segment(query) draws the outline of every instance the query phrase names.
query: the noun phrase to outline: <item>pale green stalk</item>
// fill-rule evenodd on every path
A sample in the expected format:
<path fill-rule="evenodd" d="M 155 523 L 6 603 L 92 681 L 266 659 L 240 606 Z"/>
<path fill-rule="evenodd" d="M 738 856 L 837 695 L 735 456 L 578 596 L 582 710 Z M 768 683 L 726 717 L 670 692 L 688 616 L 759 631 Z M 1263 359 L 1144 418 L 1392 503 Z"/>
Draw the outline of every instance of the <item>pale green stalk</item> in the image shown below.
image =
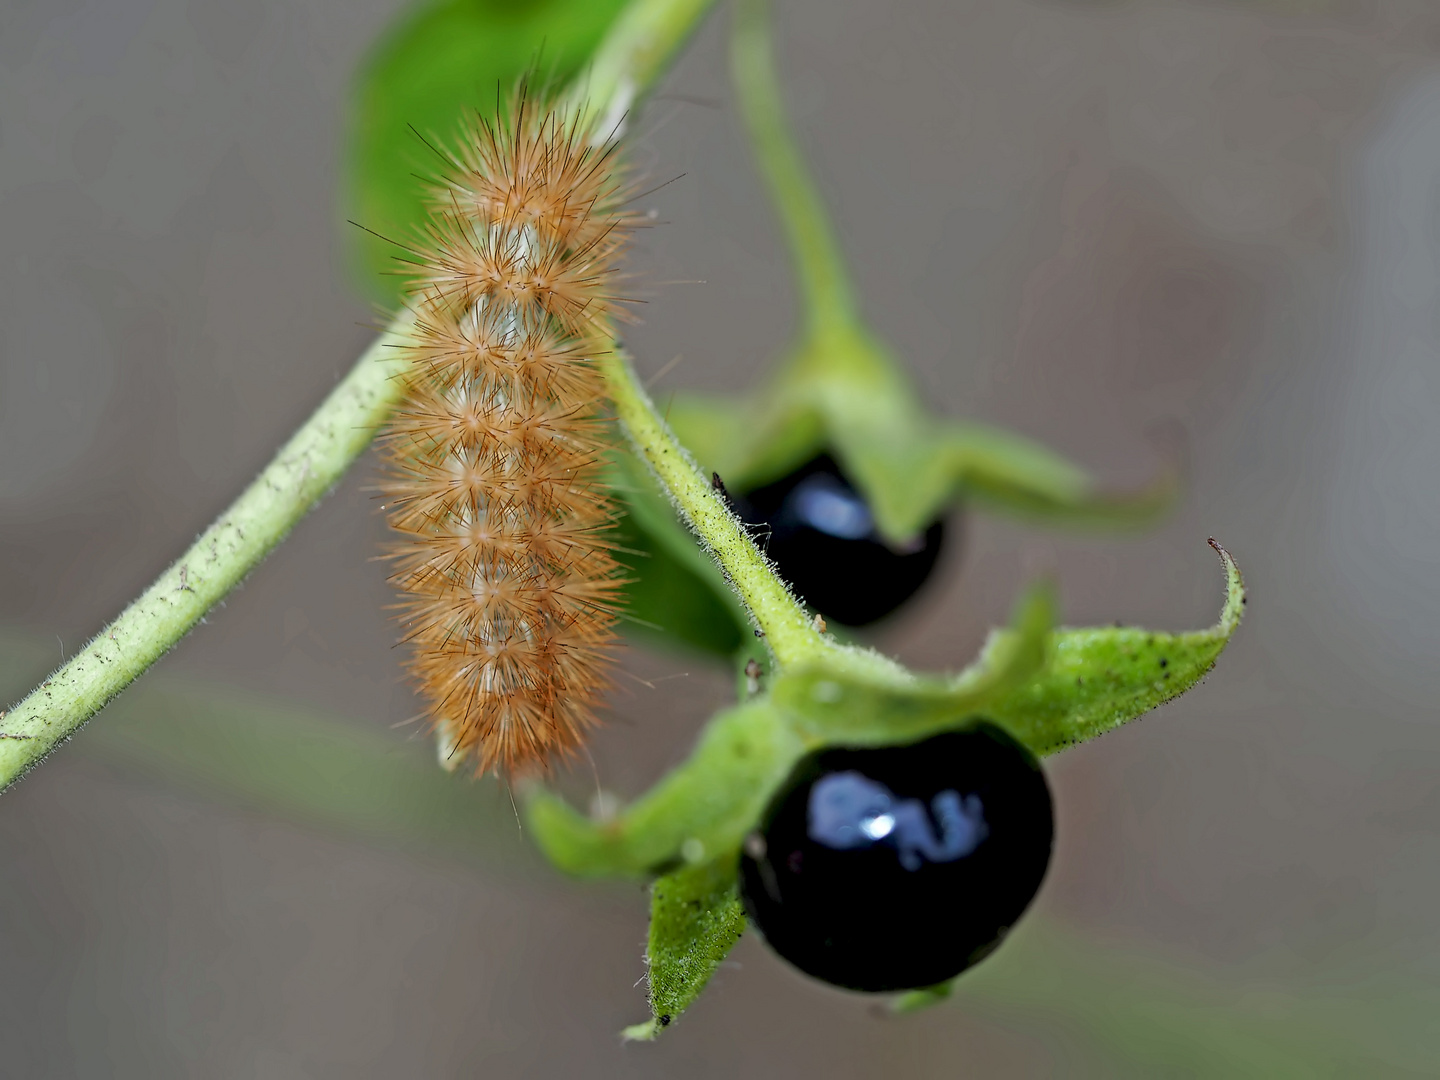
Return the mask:
<path fill-rule="evenodd" d="M 771 569 L 738 520 L 658 414 L 625 357 L 617 352 L 604 361 L 603 371 L 615 410 L 640 455 L 655 473 L 688 524 L 719 563 L 751 614 L 776 660 L 783 665 L 806 660 L 829 648 L 806 614 Z M 634 99 L 636 84 L 654 77 L 668 57 L 664 44 L 682 27 L 693 23 L 711 0 L 639 0 L 620 17 L 616 33 L 597 51 L 587 79 L 576 85 L 569 107 L 589 110 L 598 137 L 609 137 L 622 127 Z M 842 291 L 846 288 L 836 252 L 832 252 Z M 609 102 L 603 110 L 594 103 Z"/>
<path fill-rule="evenodd" d="M 811 338 L 859 328 L 854 291 L 821 198 L 799 152 L 787 124 L 774 57 L 767 0 L 736 0 L 731 48 L 732 81 L 756 158 L 786 233 L 801 288 L 806 325 L 805 335 Z"/>
<path fill-rule="evenodd" d="M 18 704 L 0 716 L 0 791 L 7 787 L 73 733 L 168 650 L 253 569 L 315 503 L 338 482 L 397 404 L 403 383 L 395 377 L 404 363 L 394 346 L 405 338 L 410 316 L 402 315 L 363 355 L 354 368 L 233 505 L 138 599 L 81 651 Z M 599 48 L 589 75 L 568 106 L 577 109 L 581 100 L 600 101 L 595 122 L 628 114 L 640 93 L 652 86 L 714 0 L 635 0 L 618 19 Z"/>
<path fill-rule="evenodd" d="M 715 0 L 632 0 L 598 47 L 590 63 L 587 76 L 577 81 L 569 96 L 568 108 L 588 115 L 598 137 L 610 138 L 629 114 L 642 91 L 655 83 L 674 57 L 678 44 L 685 40 Z"/>
<path fill-rule="evenodd" d="M 402 317 L 380 337 L 257 478 L 170 568 L 91 642 L 0 720 L 0 785 L 8 785 L 35 764 L 162 656 L 284 538 L 304 514 L 337 483 L 394 407 L 405 357 L 399 348 L 410 322 Z"/>
<path fill-rule="evenodd" d="M 812 659 L 831 648 L 774 572 L 727 504 L 672 433 L 637 380 L 626 358 L 617 351 L 602 361 L 602 368 L 616 413 L 646 464 L 652 469 L 691 528 L 718 561 L 728 579 L 750 611 L 772 654 L 782 666 Z"/>

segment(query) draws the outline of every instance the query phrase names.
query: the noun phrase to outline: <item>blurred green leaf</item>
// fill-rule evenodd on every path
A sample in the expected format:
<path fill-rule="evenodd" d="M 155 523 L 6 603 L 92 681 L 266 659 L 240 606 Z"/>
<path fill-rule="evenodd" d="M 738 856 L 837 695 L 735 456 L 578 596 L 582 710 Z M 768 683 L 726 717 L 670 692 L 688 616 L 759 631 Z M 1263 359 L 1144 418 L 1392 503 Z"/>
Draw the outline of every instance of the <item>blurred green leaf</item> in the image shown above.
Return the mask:
<path fill-rule="evenodd" d="M 809 342 L 785 361 L 776 377 L 748 400 L 677 394 L 670 409 L 670 421 L 678 436 L 705 468 L 718 472 L 732 489 L 742 493 L 785 476 L 824 451 L 832 454 L 869 504 L 882 532 L 896 542 L 916 535 L 961 500 L 1026 519 L 1066 525 L 1127 526 L 1151 522 L 1173 503 L 1179 477 L 1167 472 L 1146 489 L 1126 494 L 1104 492 L 1087 473 L 1035 442 L 997 428 L 932 417 L 921 407 L 892 357 L 863 331 L 828 334 L 823 342 Z"/>
<path fill-rule="evenodd" d="M 405 242 L 425 216 L 421 176 L 432 176 L 438 161 L 422 139 L 449 145 L 467 109 L 492 109 L 498 94 L 509 90 L 523 74 L 533 71 L 539 79 L 563 83 L 586 63 L 626 0 L 438 0 L 406 9 L 363 62 L 354 90 L 348 134 L 346 205 L 350 219 L 390 239 Z M 375 299 L 392 306 L 398 299 L 400 279 L 384 272 L 394 270 L 395 247 L 352 228 L 348 235 L 360 267 L 359 280 Z"/>
<path fill-rule="evenodd" d="M 652 1040 L 694 1001 L 745 929 L 746 918 L 737 893 L 736 856 L 732 853 L 723 858 L 661 876 L 652 887 L 651 917 L 646 958 L 651 1020 L 626 1028 L 623 1035 L 630 1040 Z"/>
<path fill-rule="evenodd" d="M 616 524 L 617 556 L 630 572 L 625 594 L 626 633 L 641 641 L 671 648 L 690 648 L 728 659 L 752 636 L 747 613 L 713 560 L 700 549 L 694 537 L 678 522 L 674 509 L 659 491 L 654 477 L 625 449 L 612 454 L 610 485 L 625 505 L 626 513 Z"/>

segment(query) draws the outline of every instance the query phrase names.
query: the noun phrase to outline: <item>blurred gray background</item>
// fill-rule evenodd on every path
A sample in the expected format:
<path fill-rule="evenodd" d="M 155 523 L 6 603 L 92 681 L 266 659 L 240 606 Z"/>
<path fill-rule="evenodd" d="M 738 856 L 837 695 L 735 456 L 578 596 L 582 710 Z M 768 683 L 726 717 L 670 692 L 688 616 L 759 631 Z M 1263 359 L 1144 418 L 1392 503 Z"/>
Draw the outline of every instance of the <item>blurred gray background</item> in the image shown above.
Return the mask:
<path fill-rule="evenodd" d="M 1192 628 L 1214 621 L 1222 580 L 1206 536 L 1230 546 L 1251 583 L 1249 617 L 1211 678 L 1178 703 L 1050 763 L 1059 816 L 1058 855 L 1034 913 L 992 961 L 994 986 L 904 1022 L 800 978 L 747 938 L 698 1005 L 655 1046 L 621 1046 L 615 1032 L 641 1017 L 645 900 L 638 888 L 570 884 L 529 857 L 506 804 L 486 825 L 502 855 L 470 858 L 349 832 L 126 759 L 98 732 L 130 722 L 115 707 L 0 802 L 0 1073 L 7 1076 L 440 1077 L 1279 1075 L 1253 1057 L 1215 1057 L 1237 1023 L 1264 1039 L 1303 1021 L 1335 1041 L 1319 1075 L 1432 1075 L 1440 1044 L 1440 672 L 1440 8 L 1430 0 L 1103 3 L 1070 0 L 783 0 L 778 31 L 793 122 L 834 211 L 871 319 L 939 410 L 1005 424 L 1052 444 L 1116 485 L 1142 482 L 1183 444 L 1192 476 L 1178 512 L 1145 536 L 1065 536 L 975 517 L 931 593 L 878 634 L 880 646 L 922 669 L 963 665 L 1036 568 L 1057 567 L 1066 621 Z M 13 700 L 100 627 L 226 505 L 365 347 L 374 317 L 351 277 L 337 188 L 347 89 L 362 54 L 399 8 L 395 1 L 236 4 L 222 0 L 0 0 L 0 627 L 8 633 L 0 697 Z M 685 355 L 660 384 L 735 391 L 759 376 L 794 326 L 787 264 L 729 100 L 722 6 L 645 111 L 636 156 L 656 180 L 686 175 L 651 198 L 669 224 L 646 235 L 634 265 L 654 291 L 631 342 L 648 372 Z M 397 670 L 369 457 L 239 592 L 150 676 L 157 684 L 301 707 L 360 729 L 413 765 L 431 752 L 397 724 L 416 710 Z M 631 681 L 593 749 L 600 782 L 633 795 L 681 757 L 730 681 L 692 658 L 630 651 Z M 1171 1024 L 1200 1032 L 1183 1066 L 1146 1056 L 1145 1039 Z M 595 785 L 587 763 L 563 781 L 579 800 Z"/>

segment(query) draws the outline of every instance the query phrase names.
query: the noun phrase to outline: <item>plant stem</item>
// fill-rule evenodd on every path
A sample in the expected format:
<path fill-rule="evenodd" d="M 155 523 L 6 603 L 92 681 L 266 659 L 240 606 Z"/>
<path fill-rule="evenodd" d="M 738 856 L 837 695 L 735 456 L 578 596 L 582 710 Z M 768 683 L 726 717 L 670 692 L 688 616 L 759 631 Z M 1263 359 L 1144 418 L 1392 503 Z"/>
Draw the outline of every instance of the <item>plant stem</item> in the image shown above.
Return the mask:
<path fill-rule="evenodd" d="M 820 196 L 795 145 L 784 114 L 782 95 L 774 61 L 768 0 L 737 0 L 733 13 L 734 23 L 731 50 L 732 81 L 760 168 L 775 203 L 788 240 L 802 290 L 806 322 L 806 338 L 814 339 L 858 328 L 854 293 L 842 256 Z"/>
<path fill-rule="evenodd" d="M 339 480 L 395 406 L 402 389 L 403 356 L 392 347 L 405 340 L 411 317 L 403 313 L 357 362 L 356 366 L 238 499 L 160 578 L 95 639 L 10 711 L 0 714 L 0 790 L 5 790 L 163 655 L 283 539 L 297 521 Z M 597 50 L 587 87 L 575 90 L 567 109 L 585 109 L 579 102 L 589 87 L 604 105 L 595 115 L 626 114 L 640 93 L 654 83 L 714 0 L 634 0 L 618 18 Z"/>
<path fill-rule="evenodd" d="M 617 350 L 604 360 L 602 367 L 616 412 L 639 453 L 667 491 L 679 513 L 723 569 L 780 665 L 811 657 L 827 647 L 805 613 L 773 571 L 732 512 L 670 430 L 639 383 L 626 357 Z M 617 132 L 633 102 L 636 80 L 654 74 L 666 55 L 664 43 L 692 24 L 714 0 L 637 0 L 620 16 L 615 33 L 596 53 L 588 78 L 574 90 L 566 107 L 575 110 L 589 110 L 588 122 L 595 125 L 596 137 L 608 138 Z M 843 274 L 837 286 L 842 294 L 847 287 Z"/>
<path fill-rule="evenodd" d="M 7 786 L 34 765 L 172 647 L 214 605 L 232 590 L 285 536 L 306 512 L 336 484 L 390 413 L 401 382 L 396 378 L 406 362 L 399 349 L 410 324 L 405 316 L 382 335 L 249 487 L 156 582 L 74 657 L 0 720 L 0 787 Z"/>
<path fill-rule="evenodd" d="M 669 429 L 640 384 L 626 357 L 617 349 L 602 360 L 601 365 L 615 410 L 639 453 L 671 497 L 678 511 L 723 569 L 729 581 L 750 612 L 777 662 L 782 665 L 803 662 L 830 648 L 801 607 L 778 578 L 730 508 Z"/>
<path fill-rule="evenodd" d="M 644 88 L 651 86 L 663 72 L 678 49 L 715 0 L 633 0 L 620 15 L 595 52 L 586 77 L 576 81 L 565 108 L 590 118 L 600 139 L 613 138 Z"/>

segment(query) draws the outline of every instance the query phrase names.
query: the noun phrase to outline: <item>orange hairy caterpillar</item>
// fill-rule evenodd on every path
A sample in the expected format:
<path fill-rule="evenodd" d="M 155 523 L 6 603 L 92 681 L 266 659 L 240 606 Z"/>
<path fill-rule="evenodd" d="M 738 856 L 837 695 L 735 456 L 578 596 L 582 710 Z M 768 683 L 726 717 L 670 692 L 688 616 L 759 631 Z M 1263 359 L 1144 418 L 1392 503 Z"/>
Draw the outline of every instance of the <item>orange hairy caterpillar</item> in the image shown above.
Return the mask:
<path fill-rule="evenodd" d="M 536 105 L 523 87 L 495 121 L 473 117 L 460 146 L 447 152 L 422 240 L 408 248 L 412 282 L 407 303 L 415 316 L 405 398 L 381 438 L 388 466 L 382 488 L 397 541 L 391 553 L 411 671 L 428 706 L 447 766 L 471 759 L 476 770 L 513 774 L 543 767 L 579 746 L 608 680 L 621 581 L 608 534 L 615 515 L 602 479 L 605 388 L 595 360 L 614 346 L 608 328 L 616 299 L 611 293 L 630 215 L 620 209 L 625 195 L 613 142 L 596 143 L 582 124 Z"/>

